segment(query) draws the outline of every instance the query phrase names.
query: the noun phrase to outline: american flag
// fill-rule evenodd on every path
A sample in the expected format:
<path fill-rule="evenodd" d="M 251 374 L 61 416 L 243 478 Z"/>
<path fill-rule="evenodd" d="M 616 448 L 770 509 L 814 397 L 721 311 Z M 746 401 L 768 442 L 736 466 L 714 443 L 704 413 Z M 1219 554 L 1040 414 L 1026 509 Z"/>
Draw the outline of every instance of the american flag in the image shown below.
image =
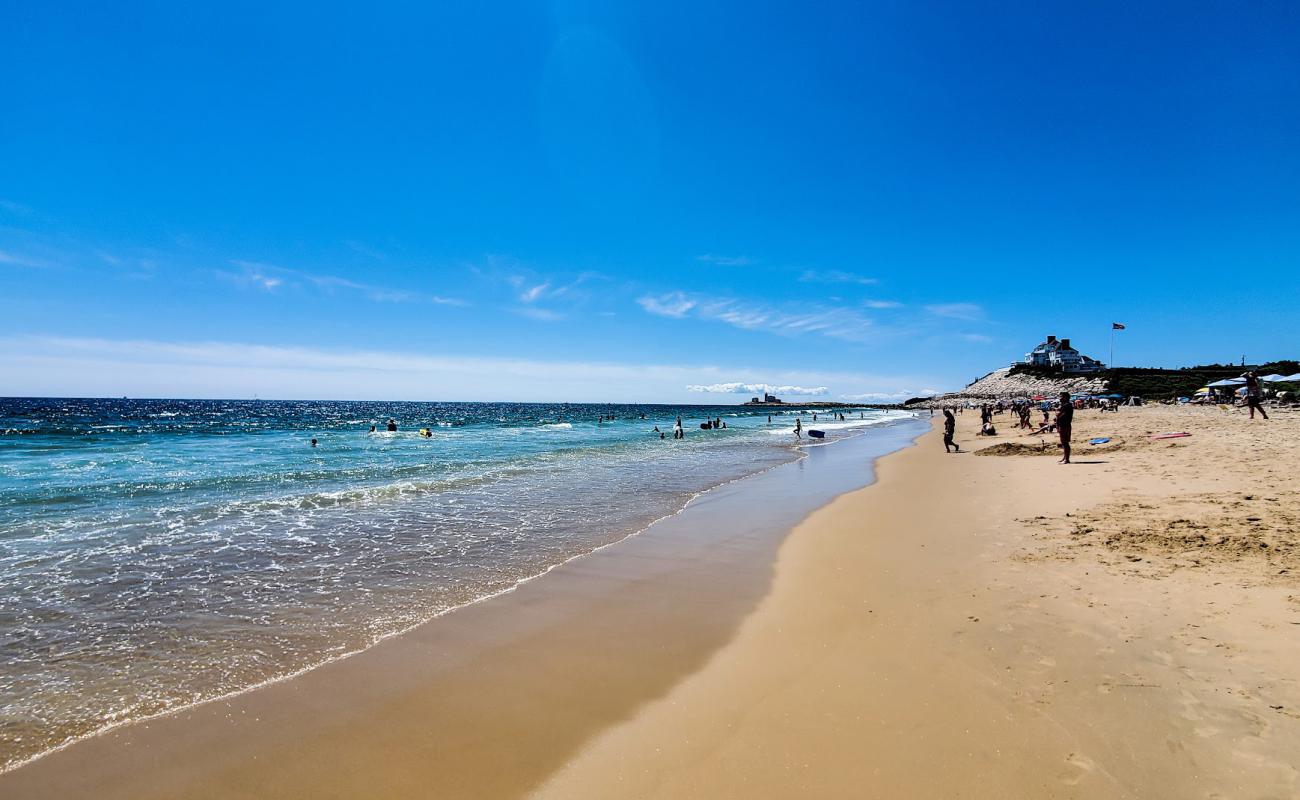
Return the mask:
<path fill-rule="evenodd" d="M 1112 327 L 1113 330 L 1124 330 L 1126 326 L 1124 324 L 1113 322 Z"/>

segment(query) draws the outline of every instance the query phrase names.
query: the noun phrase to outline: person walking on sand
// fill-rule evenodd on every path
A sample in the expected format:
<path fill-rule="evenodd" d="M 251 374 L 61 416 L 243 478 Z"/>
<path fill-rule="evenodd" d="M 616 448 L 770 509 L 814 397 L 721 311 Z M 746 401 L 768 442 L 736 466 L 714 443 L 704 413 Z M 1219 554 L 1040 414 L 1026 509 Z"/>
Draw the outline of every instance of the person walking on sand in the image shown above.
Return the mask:
<path fill-rule="evenodd" d="M 1257 409 L 1265 421 L 1269 418 L 1262 405 L 1262 391 L 1257 373 L 1253 370 L 1241 375 L 1246 382 L 1246 402 L 1250 415 L 1250 419 L 1254 420 Z"/>
<path fill-rule="evenodd" d="M 944 406 L 944 453 L 961 453 L 962 447 L 953 441 L 953 433 L 957 433 L 957 418 L 953 414 L 953 410 L 947 406 Z"/>
<path fill-rule="evenodd" d="M 1063 452 L 1063 456 L 1059 463 L 1070 464 L 1071 448 L 1071 429 L 1074 408 L 1068 392 L 1061 392 L 1056 418 L 1056 425 L 1058 434 Z"/>

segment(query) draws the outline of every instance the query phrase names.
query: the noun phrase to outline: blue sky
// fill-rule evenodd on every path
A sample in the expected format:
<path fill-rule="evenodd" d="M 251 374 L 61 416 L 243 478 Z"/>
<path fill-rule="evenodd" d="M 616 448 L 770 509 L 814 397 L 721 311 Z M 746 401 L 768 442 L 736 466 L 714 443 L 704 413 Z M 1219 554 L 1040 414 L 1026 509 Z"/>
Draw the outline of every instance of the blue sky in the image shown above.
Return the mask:
<path fill-rule="evenodd" d="M 565 3 L 339 6 L 303 4 L 5 4 L 0 22 L 0 394 L 732 402 L 748 395 L 696 390 L 763 383 L 827 397 L 884 399 L 958 386 L 1018 357 L 1049 333 L 1071 337 L 1083 351 L 1106 361 L 1112 320 L 1129 325 L 1118 337 L 1117 362 L 1161 366 L 1300 355 L 1300 6 L 1289 3 Z"/>

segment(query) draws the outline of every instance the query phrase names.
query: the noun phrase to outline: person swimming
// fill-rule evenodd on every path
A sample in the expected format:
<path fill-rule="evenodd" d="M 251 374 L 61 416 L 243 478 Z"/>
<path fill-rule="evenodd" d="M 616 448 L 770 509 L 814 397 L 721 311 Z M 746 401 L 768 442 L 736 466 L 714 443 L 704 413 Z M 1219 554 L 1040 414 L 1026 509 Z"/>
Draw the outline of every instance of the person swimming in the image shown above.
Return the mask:
<path fill-rule="evenodd" d="M 318 444 L 318 443 L 317 439 L 313 438 L 310 441 L 310 445 L 312 448 L 316 448 Z"/>
<path fill-rule="evenodd" d="M 389 432 L 395 432 L 399 429 L 397 424 L 394 419 L 389 419 L 386 425 L 386 430 Z"/>

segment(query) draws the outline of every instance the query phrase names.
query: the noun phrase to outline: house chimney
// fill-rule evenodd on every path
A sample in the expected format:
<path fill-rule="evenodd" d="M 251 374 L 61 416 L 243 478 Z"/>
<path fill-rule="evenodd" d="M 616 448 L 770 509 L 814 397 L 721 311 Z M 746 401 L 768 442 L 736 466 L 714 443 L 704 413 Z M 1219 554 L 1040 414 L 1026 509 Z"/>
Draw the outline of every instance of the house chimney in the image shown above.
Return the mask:
<path fill-rule="evenodd" d="M 1046 339 L 1046 343 L 1050 345 L 1056 342 L 1056 337 L 1053 335 L 1048 335 Z"/>
<path fill-rule="evenodd" d="M 1065 338 L 1061 340 L 1061 349 L 1070 349 L 1070 338 Z"/>

